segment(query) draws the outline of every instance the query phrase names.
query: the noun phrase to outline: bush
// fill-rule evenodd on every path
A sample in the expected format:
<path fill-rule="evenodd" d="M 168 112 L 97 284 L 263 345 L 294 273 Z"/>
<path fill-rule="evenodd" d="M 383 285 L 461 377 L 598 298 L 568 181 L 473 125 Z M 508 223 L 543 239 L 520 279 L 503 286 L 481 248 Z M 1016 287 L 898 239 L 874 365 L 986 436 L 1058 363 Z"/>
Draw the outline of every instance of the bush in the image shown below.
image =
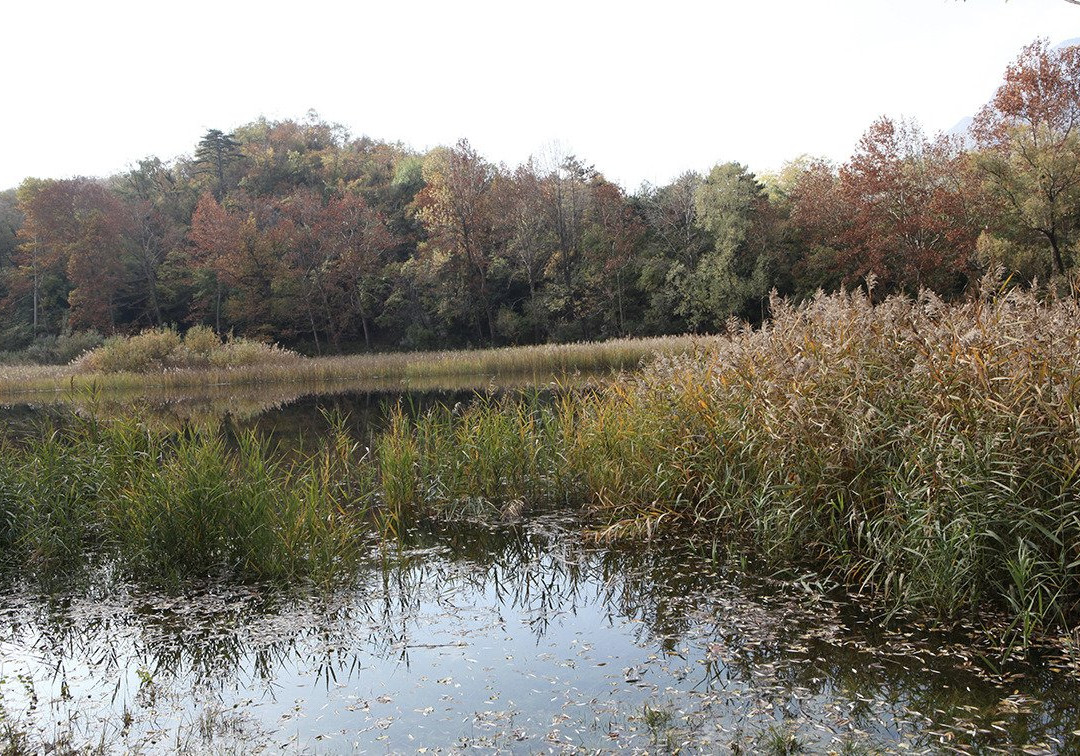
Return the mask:
<path fill-rule="evenodd" d="M 184 336 L 184 346 L 192 363 L 200 358 L 208 362 L 212 353 L 221 348 L 222 340 L 212 329 L 206 326 L 192 326 Z"/>
<path fill-rule="evenodd" d="M 77 367 L 84 372 L 128 372 L 145 373 L 170 369 L 227 368 L 260 364 L 276 364 L 294 361 L 299 358 L 295 353 L 278 347 L 244 339 L 234 339 L 224 342 L 209 328 L 198 326 L 192 328 L 182 337 L 175 329 L 163 328 L 147 330 L 135 335 L 111 337 L 100 347 L 87 354 L 78 362 Z"/>
<path fill-rule="evenodd" d="M 105 372 L 148 372 L 163 369 L 170 366 L 170 359 L 182 343 L 181 337 L 175 330 L 167 328 L 158 328 L 144 331 L 133 336 L 114 336 L 106 340 L 103 346 L 87 354 L 80 362 L 80 368 L 88 371 Z"/>
<path fill-rule="evenodd" d="M 223 368 L 230 368 L 261 364 L 270 364 L 291 362 L 299 358 L 295 353 L 277 346 L 243 339 L 233 339 L 223 344 L 209 356 L 211 366 Z"/>

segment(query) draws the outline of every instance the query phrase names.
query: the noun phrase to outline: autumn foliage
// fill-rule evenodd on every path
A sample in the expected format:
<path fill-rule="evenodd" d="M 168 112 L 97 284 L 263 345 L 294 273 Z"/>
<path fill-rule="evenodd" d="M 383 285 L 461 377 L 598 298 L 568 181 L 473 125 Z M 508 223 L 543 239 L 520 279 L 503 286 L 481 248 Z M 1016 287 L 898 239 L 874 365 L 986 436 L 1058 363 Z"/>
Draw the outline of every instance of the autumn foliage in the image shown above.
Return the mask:
<path fill-rule="evenodd" d="M 716 331 L 732 316 L 758 321 L 768 316 L 771 291 L 802 300 L 818 291 L 860 286 L 873 276 L 877 295 L 930 289 L 947 298 L 963 298 L 986 271 L 1005 268 L 1011 284 L 1045 283 L 1069 291 L 1080 238 L 1080 46 L 1053 48 L 1040 40 L 1023 49 L 966 135 L 929 137 L 915 122 L 882 117 L 871 124 L 842 166 L 804 157 L 767 176 L 733 161 L 629 193 L 580 157 L 555 147 L 513 168 L 490 161 L 466 140 L 420 153 L 397 144 L 353 136 L 311 115 L 306 121 L 255 121 L 231 132 L 210 129 L 188 159 L 145 159 L 130 171 L 104 179 L 27 180 L 16 190 L 0 193 L 0 350 L 24 348 L 36 340 L 90 328 L 105 336 L 171 326 L 182 332 L 195 325 L 317 353 L 384 348 L 420 349 Z"/>

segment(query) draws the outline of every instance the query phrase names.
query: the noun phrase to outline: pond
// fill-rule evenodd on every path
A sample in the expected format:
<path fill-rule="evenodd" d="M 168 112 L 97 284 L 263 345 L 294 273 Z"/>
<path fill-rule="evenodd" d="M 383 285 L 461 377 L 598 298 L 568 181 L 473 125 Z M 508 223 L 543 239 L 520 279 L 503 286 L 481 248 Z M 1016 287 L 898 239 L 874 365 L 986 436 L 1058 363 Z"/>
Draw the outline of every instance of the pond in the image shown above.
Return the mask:
<path fill-rule="evenodd" d="M 543 380 L 533 376 L 514 380 L 483 375 L 442 377 L 436 380 L 412 380 L 407 383 L 391 380 L 367 380 L 347 383 L 306 385 L 289 383 L 251 386 L 208 386 L 197 389 L 159 389 L 152 391 L 83 391 L 72 394 L 45 392 L 0 396 L 0 426 L 11 432 L 35 431 L 44 423 L 64 423 L 73 413 L 107 419 L 134 415 L 152 426 L 176 428 L 192 424 L 222 424 L 231 432 L 253 431 L 289 447 L 318 439 L 330 429 L 329 415 L 345 417 L 349 431 L 363 440 L 382 428 L 391 409 L 398 406 L 411 415 L 438 406 L 452 407 L 474 401 L 479 397 L 494 397 L 517 391 L 536 391 L 549 394 L 593 385 L 606 376 L 577 373 Z"/>
<path fill-rule="evenodd" d="M 15 576 L 0 580 L 0 742 L 44 749 L 58 744 L 110 752 L 402 752 L 481 751 L 808 752 L 1074 751 L 1080 748 L 1080 665 L 1057 646 L 1007 652 L 983 623 L 940 628 L 913 618 L 884 618 L 882 608 L 843 593 L 809 573 L 770 577 L 714 556 L 723 546 L 678 541 L 604 543 L 589 522 L 566 512 L 546 511 L 508 522 L 419 522 L 393 542 L 372 542 L 367 558 L 348 584 L 278 587 L 256 584 L 190 584 L 166 590 L 126 582 L 104 566 L 88 583 L 44 588 Z M 369 391 L 305 397 L 261 392 L 265 408 L 231 415 L 236 423 L 287 439 L 319 432 L 321 411 L 331 408 L 352 413 L 359 433 L 377 427 L 384 408 L 405 394 Z M 411 396 L 412 407 L 469 401 L 472 391 L 429 391 Z M 58 408 L 8 407 L 6 423 L 29 423 Z M 187 413 L 200 399 L 177 397 L 165 403 L 177 422 L 214 410 Z M 104 412 L 98 399 L 81 410 Z"/>

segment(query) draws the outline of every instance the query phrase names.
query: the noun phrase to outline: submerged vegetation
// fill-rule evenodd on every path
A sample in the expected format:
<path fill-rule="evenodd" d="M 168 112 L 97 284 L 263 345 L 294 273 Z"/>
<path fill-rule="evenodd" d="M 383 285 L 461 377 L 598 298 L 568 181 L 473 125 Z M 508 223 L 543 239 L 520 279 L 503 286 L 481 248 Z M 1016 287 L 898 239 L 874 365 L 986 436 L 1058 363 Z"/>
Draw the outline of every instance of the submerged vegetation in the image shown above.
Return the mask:
<path fill-rule="evenodd" d="M 706 547 L 778 568 L 814 565 L 856 590 L 949 617 L 991 606 L 1009 612 L 1022 639 L 1052 625 L 1074 625 L 1080 611 L 1080 308 L 1074 299 L 1041 300 L 1034 292 L 986 286 L 979 299 L 953 306 L 928 293 L 915 300 L 894 296 L 874 305 L 866 292 L 825 295 L 799 306 L 773 301 L 774 320 L 758 330 L 737 326 L 723 339 L 699 344 L 696 352 L 659 358 L 645 369 L 600 386 L 559 394 L 480 399 L 468 407 L 443 408 L 412 416 L 399 407 L 368 450 L 339 431 L 314 455 L 285 462 L 252 437 L 227 445 L 210 430 L 157 434 L 131 423 L 77 423 L 44 439 L 9 440 L 0 455 L 0 545 L 7 560 L 42 568 L 110 552 L 131 569 L 144 572 L 222 569 L 242 577 L 328 574 L 347 563 L 367 534 L 391 536 L 416 518 L 517 517 L 531 507 L 566 504 L 589 512 L 598 538 L 631 538 L 686 531 Z"/>

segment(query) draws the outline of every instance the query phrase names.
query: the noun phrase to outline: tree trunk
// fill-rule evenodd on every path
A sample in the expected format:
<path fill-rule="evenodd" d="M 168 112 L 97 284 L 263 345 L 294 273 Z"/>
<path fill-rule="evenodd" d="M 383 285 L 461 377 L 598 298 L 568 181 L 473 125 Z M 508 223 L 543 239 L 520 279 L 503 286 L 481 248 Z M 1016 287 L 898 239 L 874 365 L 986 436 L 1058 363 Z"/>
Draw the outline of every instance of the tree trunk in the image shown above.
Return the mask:
<path fill-rule="evenodd" d="M 215 330 L 219 338 L 222 334 L 221 327 L 221 314 L 222 286 L 219 279 L 216 283 L 215 308 Z"/>
<path fill-rule="evenodd" d="M 317 355 L 321 356 L 322 353 L 312 309 L 309 304 L 308 308 L 309 322 L 316 349 Z"/>
<path fill-rule="evenodd" d="M 40 279 L 38 263 L 38 258 L 40 251 L 37 238 L 35 238 L 33 244 L 32 268 L 33 272 L 33 335 L 37 337 L 39 322 L 39 297 Z"/>
<path fill-rule="evenodd" d="M 36 338 L 38 332 L 39 314 L 39 276 L 35 260 L 33 272 L 33 334 Z"/>
<path fill-rule="evenodd" d="M 354 295 L 357 311 L 360 317 L 366 347 L 369 351 L 371 348 L 371 340 L 369 331 L 368 318 L 359 289 L 357 285 Z"/>
<path fill-rule="evenodd" d="M 1057 236 L 1057 234 L 1052 230 L 1047 232 L 1047 235 L 1051 245 L 1054 263 L 1059 275 L 1065 275 L 1065 267 L 1063 262 L 1063 258 Z"/>

